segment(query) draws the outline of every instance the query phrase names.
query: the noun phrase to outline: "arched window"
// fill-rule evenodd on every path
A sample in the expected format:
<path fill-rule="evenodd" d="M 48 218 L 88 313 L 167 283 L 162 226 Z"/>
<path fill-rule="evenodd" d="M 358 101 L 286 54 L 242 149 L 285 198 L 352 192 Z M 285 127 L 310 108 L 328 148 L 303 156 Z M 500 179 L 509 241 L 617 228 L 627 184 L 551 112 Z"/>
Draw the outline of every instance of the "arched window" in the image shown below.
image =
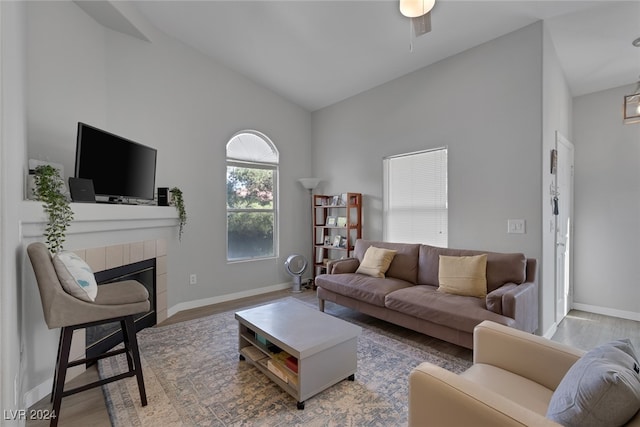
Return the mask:
<path fill-rule="evenodd" d="M 242 131 L 233 136 L 227 144 L 226 149 L 227 171 L 226 179 L 227 191 L 227 261 L 237 261 L 273 257 L 277 256 L 277 183 L 279 155 L 275 146 L 265 135 L 255 131 Z"/>

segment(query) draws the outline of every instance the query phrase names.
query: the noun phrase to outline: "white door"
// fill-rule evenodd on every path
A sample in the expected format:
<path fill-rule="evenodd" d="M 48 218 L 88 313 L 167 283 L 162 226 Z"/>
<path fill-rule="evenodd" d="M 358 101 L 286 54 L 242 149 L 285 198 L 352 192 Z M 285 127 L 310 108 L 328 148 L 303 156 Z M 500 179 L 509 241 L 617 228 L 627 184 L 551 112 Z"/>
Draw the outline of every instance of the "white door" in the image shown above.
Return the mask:
<path fill-rule="evenodd" d="M 556 324 L 559 324 L 569 311 L 571 303 L 572 293 L 572 250 L 573 228 L 573 189 L 574 167 L 574 145 L 556 130 L 556 142 L 557 164 L 555 179 L 555 200 L 557 213 L 555 216 L 556 220 L 555 241 L 556 245 L 555 268 L 556 308 Z"/>

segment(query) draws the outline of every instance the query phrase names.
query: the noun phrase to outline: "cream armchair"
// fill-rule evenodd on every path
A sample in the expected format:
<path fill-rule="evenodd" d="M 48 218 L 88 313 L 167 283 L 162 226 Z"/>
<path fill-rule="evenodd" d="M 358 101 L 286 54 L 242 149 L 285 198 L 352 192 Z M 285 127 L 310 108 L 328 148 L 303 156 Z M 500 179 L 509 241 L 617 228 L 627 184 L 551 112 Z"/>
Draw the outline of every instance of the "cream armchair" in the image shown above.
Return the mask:
<path fill-rule="evenodd" d="M 534 335 L 485 320 L 474 329 L 474 365 L 459 376 L 429 363 L 422 363 L 411 372 L 409 379 L 409 426 L 417 427 L 428 426 L 447 427 L 472 426 L 476 427 L 521 426 L 560 426 L 545 417 L 552 394 L 568 370 L 584 353 L 580 350 Z M 626 426 L 640 426 L 640 413 L 637 414 Z"/>

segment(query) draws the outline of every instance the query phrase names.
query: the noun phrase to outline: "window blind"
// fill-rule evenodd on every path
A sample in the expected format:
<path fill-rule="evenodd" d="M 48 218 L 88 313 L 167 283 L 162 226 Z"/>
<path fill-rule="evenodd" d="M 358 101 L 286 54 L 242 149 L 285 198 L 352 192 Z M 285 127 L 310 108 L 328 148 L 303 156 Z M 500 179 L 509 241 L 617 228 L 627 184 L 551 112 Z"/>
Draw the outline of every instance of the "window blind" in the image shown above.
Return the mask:
<path fill-rule="evenodd" d="M 383 237 L 385 241 L 398 242 L 423 243 L 435 246 L 447 247 L 448 241 L 447 166 L 447 148 L 417 152 L 388 157 L 383 160 L 384 172 L 384 185 L 383 198 L 384 202 L 383 223 Z"/>

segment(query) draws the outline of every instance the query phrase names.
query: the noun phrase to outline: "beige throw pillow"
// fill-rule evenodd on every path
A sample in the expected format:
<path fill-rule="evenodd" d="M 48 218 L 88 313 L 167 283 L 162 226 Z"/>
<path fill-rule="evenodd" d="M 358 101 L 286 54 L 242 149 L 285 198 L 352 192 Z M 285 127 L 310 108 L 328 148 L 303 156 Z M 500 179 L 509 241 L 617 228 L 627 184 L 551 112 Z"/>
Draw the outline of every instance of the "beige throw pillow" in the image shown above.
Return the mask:
<path fill-rule="evenodd" d="M 374 277 L 384 278 L 386 273 L 397 251 L 370 246 L 366 251 L 362 261 L 359 266 L 356 272 L 357 273 L 368 275 Z"/>
<path fill-rule="evenodd" d="M 441 255 L 439 258 L 439 286 L 438 291 L 460 295 L 479 297 L 486 297 L 487 291 L 486 270 L 487 258 L 486 254 L 474 256 L 464 256 L 458 257 Z"/>

